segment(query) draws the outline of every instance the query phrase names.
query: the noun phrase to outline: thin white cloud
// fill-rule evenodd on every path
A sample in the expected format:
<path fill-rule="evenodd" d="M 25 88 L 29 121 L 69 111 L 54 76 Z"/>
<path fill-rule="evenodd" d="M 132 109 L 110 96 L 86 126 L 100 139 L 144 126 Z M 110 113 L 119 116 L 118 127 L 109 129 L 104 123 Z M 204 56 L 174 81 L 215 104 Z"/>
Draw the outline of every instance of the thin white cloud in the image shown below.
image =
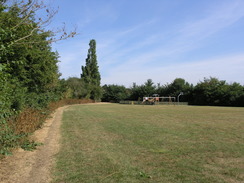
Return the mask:
<path fill-rule="evenodd" d="M 189 22 L 179 31 L 182 36 L 186 39 L 197 39 L 197 40 L 205 38 L 221 30 L 222 29 L 231 25 L 239 20 L 244 17 L 244 10 L 243 12 L 244 5 L 244 1 L 229 1 L 228 3 L 220 4 L 208 11 L 205 17 L 205 18 L 193 22 Z"/>
<path fill-rule="evenodd" d="M 98 48 L 98 52 L 100 52 L 100 57 L 104 59 L 104 63 L 108 64 L 112 64 L 119 60 L 118 58 L 124 57 L 126 55 L 133 53 L 133 51 L 138 50 L 143 47 L 151 44 L 155 43 L 156 40 L 158 35 L 150 35 L 149 37 L 145 37 L 134 42 L 130 42 L 131 39 L 136 39 L 134 38 L 138 36 L 139 32 L 147 27 L 152 25 L 156 23 L 156 19 L 151 19 L 153 20 L 146 21 L 133 26 L 131 26 L 127 28 L 120 31 L 116 31 L 116 30 L 112 32 L 101 33 L 101 39 L 99 35 L 98 40 L 99 40 L 97 48 Z"/>

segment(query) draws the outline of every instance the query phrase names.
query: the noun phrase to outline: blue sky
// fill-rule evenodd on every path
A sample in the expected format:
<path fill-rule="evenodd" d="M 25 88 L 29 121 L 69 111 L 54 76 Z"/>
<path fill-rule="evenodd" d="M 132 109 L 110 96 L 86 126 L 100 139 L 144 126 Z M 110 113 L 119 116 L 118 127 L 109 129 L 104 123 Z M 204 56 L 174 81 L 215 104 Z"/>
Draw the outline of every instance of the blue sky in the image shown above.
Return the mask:
<path fill-rule="evenodd" d="M 190 0 L 80 0 L 50 0 L 50 4 L 54 7 L 59 7 L 59 12 L 55 17 L 51 25 L 54 27 L 66 22 L 67 28 L 71 30 L 77 26 L 79 35 L 74 38 L 53 44 L 53 48 L 59 52 L 60 56 L 59 68 L 63 78 L 74 77 L 80 77 L 81 71 L 81 65 L 85 65 L 85 61 L 87 54 L 89 41 L 94 38 L 97 43 L 97 54 L 99 69 L 102 77 L 101 84 L 115 84 L 124 85 L 130 87 L 134 81 L 138 84 L 144 83 L 147 79 L 151 79 L 156 83 L 166 84 L 171 82 L 176 78 L 183 78 L 190 83 L 195 84 L 207 77 L 216 77 L 221 80 L 225 80 L 230 83 L 238 82 L 244 85 L 244 0 L 206 0 L 202 1 Z"/>

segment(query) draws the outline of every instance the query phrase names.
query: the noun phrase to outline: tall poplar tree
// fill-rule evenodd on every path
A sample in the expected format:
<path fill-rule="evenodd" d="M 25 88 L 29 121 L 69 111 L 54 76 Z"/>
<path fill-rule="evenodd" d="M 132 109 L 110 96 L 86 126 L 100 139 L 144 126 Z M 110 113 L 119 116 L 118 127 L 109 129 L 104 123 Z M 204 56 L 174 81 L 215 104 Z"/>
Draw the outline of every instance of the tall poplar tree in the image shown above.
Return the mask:
<path fill-rule="evenodd" d="M 100 86 L 100 82 L 101 78 L 97 61 L 96 48 L 96 41 L 93 39 L 91 39 L 89 44 L 90 48 L 89 47 L 88 54 L 86 60 L 86 65 L 81 67 L 82 71 L 81 78 L 85 85 L 87 89 L 87 93 L 86 98 L 89 98 L 95 100 L 100 100 L 102 95 L 102 90 Z"/>

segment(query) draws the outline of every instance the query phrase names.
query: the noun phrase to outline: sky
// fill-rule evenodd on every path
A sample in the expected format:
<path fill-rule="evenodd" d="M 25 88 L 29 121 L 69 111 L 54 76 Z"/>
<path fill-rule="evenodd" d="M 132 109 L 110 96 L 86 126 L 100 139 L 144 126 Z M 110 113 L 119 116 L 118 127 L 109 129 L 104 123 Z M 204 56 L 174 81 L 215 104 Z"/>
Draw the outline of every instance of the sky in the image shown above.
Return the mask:
<path fill-rule="evenodd" d="M 62 75 L 61 78 L 76 77 L 80 77 L 81 71 L 81 66 L 85 65 L 85 61 L 89 47 L 89 41 L 95 38 L 97 45 L 97 58 L 99 69 L 101 76 L 101 85 L 108 84 L 114 84 L 123 85 L 129 88 L 134 83 L 139 85 L 145 83 L 147 79 L 152 79 L 155 84 L 160 83 L 161 85 L 170 83 L 177 78 L 182 78 L 195 85 L 206 78 L 215 77 L 220 80 L 224 80 L 229 83 L 238 82 L 244 86 L 244 0 L 206 0 L 202 1 L 190 0 L 77 0 L 49 0 L 50 5 L 55 8 L 58 8 L 59 12 L 53 19 L 51 27 L 62 26 L 64 21 L 68 30 L 72 30 L 76 27 L 79 34 L 73 38 L 53 44 L 53 49 L 59 52 L 60 57 L 59 68 Z"/>

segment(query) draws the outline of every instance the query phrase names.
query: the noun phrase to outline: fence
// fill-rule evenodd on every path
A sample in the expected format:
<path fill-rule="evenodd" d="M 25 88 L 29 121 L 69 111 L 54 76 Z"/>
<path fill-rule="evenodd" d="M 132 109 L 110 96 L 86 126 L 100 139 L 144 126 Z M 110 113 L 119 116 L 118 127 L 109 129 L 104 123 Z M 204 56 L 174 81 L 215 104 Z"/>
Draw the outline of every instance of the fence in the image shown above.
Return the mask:
<path fill-rule="evenodd" d="M 188 102 L 155 102 L 154 105 L 188 105 Z M 120 104 L 124 104 L 137 105 L 147 105 L 149 104 L 143 103 L 141 102 L 143 101 L 120 101 Z"/>

